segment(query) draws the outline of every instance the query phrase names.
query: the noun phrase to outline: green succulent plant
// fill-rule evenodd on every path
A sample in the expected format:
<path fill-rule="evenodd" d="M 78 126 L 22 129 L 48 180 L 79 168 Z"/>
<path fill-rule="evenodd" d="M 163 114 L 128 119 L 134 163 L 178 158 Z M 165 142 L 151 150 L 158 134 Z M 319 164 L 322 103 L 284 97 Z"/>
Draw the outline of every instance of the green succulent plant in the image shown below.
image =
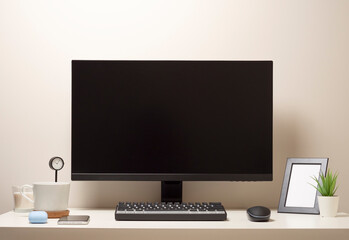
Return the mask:
<path fill-rule="evenodd" d="M 315 186 L 312 184 L 313 187 L 317 189 L 322 196 L 334 196 L 338 188 L 337 183 L 338 172 L 334 173 L 329 169 L 326 176 L 322 171 L 320 174 L 320 179 L 319 179 L 314 176 L 311 178 L 316 181 L 317 185 L 318 186 Z"/>

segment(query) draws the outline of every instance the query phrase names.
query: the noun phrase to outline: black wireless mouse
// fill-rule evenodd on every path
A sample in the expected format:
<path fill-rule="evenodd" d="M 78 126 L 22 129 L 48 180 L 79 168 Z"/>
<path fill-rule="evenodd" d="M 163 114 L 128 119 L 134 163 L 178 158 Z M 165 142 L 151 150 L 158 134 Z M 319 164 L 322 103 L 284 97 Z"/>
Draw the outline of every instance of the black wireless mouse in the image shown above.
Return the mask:
<path fill-rule="evenodd" d="M 262 206 L 254 206 L 256 207 L 252 207 L 248 209 L 247 210 L 247 215 L 249 220 L 255 222 L 264 222 L 269 221 L 271 213 L 270 209 L 267 208 Z"/>

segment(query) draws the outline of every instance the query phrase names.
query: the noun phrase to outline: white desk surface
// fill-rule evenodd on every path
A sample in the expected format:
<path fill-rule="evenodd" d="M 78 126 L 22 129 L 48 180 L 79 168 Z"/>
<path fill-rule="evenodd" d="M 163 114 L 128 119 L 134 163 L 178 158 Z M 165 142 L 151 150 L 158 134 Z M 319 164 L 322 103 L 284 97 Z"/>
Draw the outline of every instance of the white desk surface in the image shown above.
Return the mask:
<path fill-rule="evenodd" d="M 238 236 L 242 239 L 247 239 L 254 236 L 270 235 L 288 232 L 286 237 L 282 240 L 297 236 L 299 234 L 321 232 L 321 236 L 327 237 L 332 236 L 336 236 L 338 240 L 343 236 L 348 236 L 342 239 L 349 239 L 349 215 L 345 213 L 339 213 L 335 218 L 323 218 L 318 215 L 298 214 L 290 214 L 278 213 L 273 209 L 270 222 L 251 222 L 247 219 L 246 210 L 228 210 L 228 221 L 115 221 L 114 214 L 114 209 L 70 209 L 70 215 L 90 215 L 91 219 L 89 225 L 57 225 L 57 219 L 49 219 L 47 224 L 29 224 L 27 214 L 15 213 L 11 211 L 4 214 L 0 215 L 0 240 L 2 234 L 6 234 L 7 239 L 15 239 L 21 231 L 24 236 L 29 236 L 28 232 L 36 229 L 41 231 L 35 233 L 33 239 L 45 231 L 61 230 L 66 229 L 62 232 L 70 232 L 69 234 L 86 232 L 93 229 L 98 232 L 105 234 L 109 232 L 104 239 L 108 239 L 107 235 L 112 239 L 116 235 L 127 237 L 130 232 L 132 236 L 140 236 L 144 239 L 157 239 L 153 233 L 163 233 L 155 235 L 161 239 L 162 236 L 170 240 L 169 232 L 174 239 L 181 236 L 174 236 L 180 232 L 186 232 L 190 236 L 204 238 L 210 236 L 207 231 L 215 232 L 215 236 L 222 234 L 221 239 L 228 239 L 232 236 Z M 295 230 L 296 235 L 289 234 L 290 230 Z M 86 234 L 87 238 L 91 235 L 91 231 Z M 77 236 L 83 237 L 79 233 Z M 137 232 L 140 234 L 132 235 Z"/>
<path fill-rule="evenodd" d="M 323 218 L 318 215 L 298 214 L 290 214 L 278 213 L 274 210 L 271 215 L 271 220 L 268 222 L 252 222 L 248 220 L 245 210 L 227 210 L 228 217 L 228 221 L 116 221 L 114 217 L 114 209 L 70 209 L 70 215 L 90 215 L 90 223 L 87 225 L 57 225 L 57 219 L 48 219 L 48 224 L 29 224 L 27 214 L 10 212 L 0 215 L 0 227 L 31 228 L 97 228 L 106 229 L 110 228 L 129 229 L 349 229 L 349 214 L 339 213 L 335 218 Z"/>

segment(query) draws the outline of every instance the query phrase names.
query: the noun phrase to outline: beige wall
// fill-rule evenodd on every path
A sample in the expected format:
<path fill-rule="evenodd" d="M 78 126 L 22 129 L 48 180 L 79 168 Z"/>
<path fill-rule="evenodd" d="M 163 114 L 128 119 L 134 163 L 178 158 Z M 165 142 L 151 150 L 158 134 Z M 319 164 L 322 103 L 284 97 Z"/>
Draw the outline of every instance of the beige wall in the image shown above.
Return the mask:
<path fill-rule="evenodd" d="M 340 210 L 349 212 L 349 105 L 349 1 L 294 0 L 286 1 L 272 0 L 190 1 L 96 1 L 36 1 L 0 0 L 0 213 L 12 209 L 11 185 L 53 180 L 53 173 L 48 166 L 48 160 L 55 155 L 62 156 L 67 164 L 60 174 L 60 180 L 70 181 L 70 161 L 71 59 L 232 59 L 236 60 L 261 59 L 274 59 L 274 182 L 184 182 L 184 201 L 222 201 L 226 206 L 243 208 L 258 204 L 276 208 L 278 204 L 286 157 L 330 156 L 330 167 L 340 171 L 340 187 L 338 192 L 341 197 Z M 114 207 L 118 200 L 151 201 L 159 200 L 160 182 L 72 182 L 70 207 Z"/>

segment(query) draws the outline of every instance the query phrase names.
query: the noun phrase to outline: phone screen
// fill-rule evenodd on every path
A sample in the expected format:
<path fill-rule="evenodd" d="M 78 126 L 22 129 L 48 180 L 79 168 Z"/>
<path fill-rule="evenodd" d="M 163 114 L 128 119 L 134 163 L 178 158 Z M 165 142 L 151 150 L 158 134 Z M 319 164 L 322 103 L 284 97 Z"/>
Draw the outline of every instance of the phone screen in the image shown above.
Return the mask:
<path fill-rule="evenodd" d="M 58 222 L 58 224 L 87 224 L 89 222 L 90 218 L 90 216 L 86 215 L 73 215 L 69 216 L 61 217 Z"/>

